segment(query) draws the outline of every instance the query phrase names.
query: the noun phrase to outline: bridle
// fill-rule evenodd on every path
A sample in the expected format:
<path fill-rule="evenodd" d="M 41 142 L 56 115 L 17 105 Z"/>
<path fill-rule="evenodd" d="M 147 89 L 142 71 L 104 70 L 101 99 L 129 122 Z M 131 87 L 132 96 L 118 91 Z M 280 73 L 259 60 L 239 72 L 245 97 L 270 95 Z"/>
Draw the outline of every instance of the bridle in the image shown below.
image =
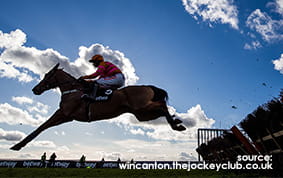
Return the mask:
<path fill-rule="evenodd" d="M 51 75 L 46 78 L 44 82 L 45 82 L 45 85 L 44 85 L 40 88 L 45 91 L 51 89 L 58 87 L 56 86 L 61 86 L 66 85 L 71 83 L 71 85 L 74 85 L 75 82 L 73 81 L 67 81 L 61 82 L 58 80 L 56 74 L 54 77 L 55 81 L 51 83 L 52 82 L 47 81 L 55 74 L 56 71 L 52 71 Z M 71 90 L 74 91 L 74 90 L 75 89 Z M 61 93 L 64 94 L 64 93 L 65 92 Z"/>

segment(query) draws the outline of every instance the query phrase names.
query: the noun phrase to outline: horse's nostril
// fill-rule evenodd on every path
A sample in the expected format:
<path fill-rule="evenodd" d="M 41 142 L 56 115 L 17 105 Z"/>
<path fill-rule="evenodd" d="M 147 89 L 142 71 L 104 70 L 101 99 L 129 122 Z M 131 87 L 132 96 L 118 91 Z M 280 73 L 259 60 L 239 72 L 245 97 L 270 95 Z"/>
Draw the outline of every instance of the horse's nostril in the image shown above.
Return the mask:
<path fill-rule="evenodd" d="M 40 93 L 40 92 L 37 88 L 33 88 L 32 90 L 35 95 L 39 95 Z"/>

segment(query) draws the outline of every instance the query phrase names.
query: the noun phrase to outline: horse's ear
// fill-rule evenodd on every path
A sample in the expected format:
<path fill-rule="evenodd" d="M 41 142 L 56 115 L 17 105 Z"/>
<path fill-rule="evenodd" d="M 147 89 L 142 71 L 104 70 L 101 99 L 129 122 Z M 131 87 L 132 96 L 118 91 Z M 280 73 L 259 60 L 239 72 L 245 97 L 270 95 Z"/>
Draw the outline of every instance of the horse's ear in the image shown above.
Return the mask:
<path fill-rule="evenodd" d="M 61 63 L 57 63 L 52 69 L 51 71 L 52 71 L 58 68 L 60 64 Z"/>
<path fill-rule="evenodd" d="M 57 69 L 59 67 L 60 63 L 58 62 L 54 68 Z"/>

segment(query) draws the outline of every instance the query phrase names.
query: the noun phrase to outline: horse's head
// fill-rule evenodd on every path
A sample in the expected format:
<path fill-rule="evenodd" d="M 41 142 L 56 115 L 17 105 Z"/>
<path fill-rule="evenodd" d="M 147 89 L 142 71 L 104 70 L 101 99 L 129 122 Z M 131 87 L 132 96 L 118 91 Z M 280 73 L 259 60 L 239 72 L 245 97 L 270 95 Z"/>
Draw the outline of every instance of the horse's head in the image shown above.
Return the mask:
<path fill-rule="evenodd" d="M 35 86 L 32 90 L 34 94 L 39 95 L 43 93 L 44 91 L 54 88 L 58 86 L 58 81 L 56 79 L 56 73 L 58 70 L 59 63 L 55 65 L 49 72 L 45 74 L 44 78 L 40 81 L 40 83 Z"/>

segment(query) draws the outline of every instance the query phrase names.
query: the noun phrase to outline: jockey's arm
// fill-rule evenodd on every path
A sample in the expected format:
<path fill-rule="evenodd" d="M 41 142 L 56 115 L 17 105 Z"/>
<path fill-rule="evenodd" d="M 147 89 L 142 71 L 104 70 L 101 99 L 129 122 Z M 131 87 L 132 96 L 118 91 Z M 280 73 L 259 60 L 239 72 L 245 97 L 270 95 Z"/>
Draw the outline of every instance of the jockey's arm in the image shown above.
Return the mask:
<path fill-rule="evenodd" d="M 90 75 L 83 76 L 80 78 L 85 79 L 93 79 L 101 75 L 105 69 L 105 67 L 101 65 L 99 66 L 98 67 L 98 68 L 96 72 Z"/>
<path fill-rule="evenodd" d="M 83 76 L 80 78 L 85 79 L 93 79 L 97 77 L 102 73 L 100 72 L 102 71 L 98 70 L 96 72 L 90 75 Z"/>
<path fill-rule="evenodd" d="M 92 79 L 98 77 L 96 76 L 91 75 L 88 75 L 80 77 L 82 79 Z"/>

